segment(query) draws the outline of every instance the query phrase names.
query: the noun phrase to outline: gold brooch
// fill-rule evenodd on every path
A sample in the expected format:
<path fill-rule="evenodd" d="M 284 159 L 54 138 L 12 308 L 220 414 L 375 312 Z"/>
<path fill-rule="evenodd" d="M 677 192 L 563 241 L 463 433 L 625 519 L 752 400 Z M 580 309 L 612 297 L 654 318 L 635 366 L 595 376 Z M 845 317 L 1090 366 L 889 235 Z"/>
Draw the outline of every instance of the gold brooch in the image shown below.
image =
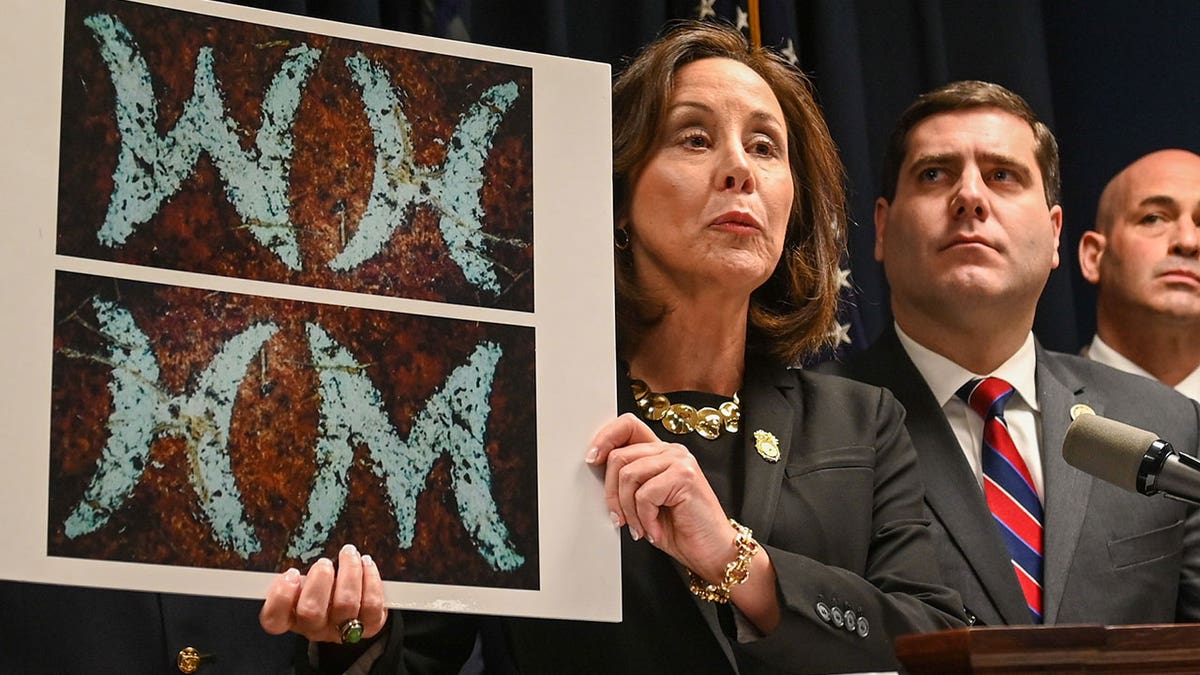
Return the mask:
<path fill-rule="evenodd" d="M 759 455 L 765 460 L 770 463 L 778 462 L 781 457 L 781 452 L 777 438 L 770 432 L 762 430 L 754 431 L 755 447 Z"/>
<path fill-rule="evenodd" d="M 636 403 L 644 418 L 653 421 L 660 421 L 664 428 L 678 436 L 694 431 L 704 438 L 710 440 L 718 438 L 724 430 L 734 434 L 738 431 L 740 419 L 740 403 L 736 393 L 731 401 L 726 401 L 717 408 L 705 407 L 698 409 L 683 403 L 672 403 L 665 395 L 651 391 L 645 382 L 639 379 L 631 379 L 631 387 Z"/>
<path fill-rule="evenodd" d="M 1093 409 L 1089 406 L 1085 404 L 1076 404 L 1071 407 L 1070 412 L 1070 416 L 1072 420 L 1076 420 L 1079 416 L 1087 414 L 1095 414 Z"/>

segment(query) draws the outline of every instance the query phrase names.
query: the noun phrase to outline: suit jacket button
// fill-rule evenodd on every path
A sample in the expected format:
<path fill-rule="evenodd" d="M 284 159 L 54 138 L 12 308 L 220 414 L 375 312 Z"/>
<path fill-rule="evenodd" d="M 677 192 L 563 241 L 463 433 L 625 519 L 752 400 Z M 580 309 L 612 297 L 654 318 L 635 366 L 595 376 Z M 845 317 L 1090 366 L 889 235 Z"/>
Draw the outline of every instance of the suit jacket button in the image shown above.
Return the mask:
<path fill-rule="evenodd" d="M 869 634 L 870 630 L 869 623 L 864 617 L 859 617 L 857 621 L 857 634 L 862 638 L 866 638 Z"/>
<path fill-rule="evenodd" d="M 834 626 L 838 628 L 843 628 L 845 623 L 841 608 L 835 606 L 831 608 L 832 621 Z"/>
<path fill-rule="evenodd" d="M 856 629 L 856 624 L 857 618 L 855 613 L 853 610 L 847 609 L 844 613 L 845 629 L 851 633 L 854 633 Z"/>
<path fill-rule="evenodd" d="M 830 608 L 823 602 L 818 602 L 815 607 L 817 612 L 821 619 L 827 623 L 831 620 Z"/>
<path fill-rule="evenodd" d="M 177 667 L 180 672 L 189 675 L 198 671 L 204 661 L 211 660 L 212 656 L 199 653 L 195 648 L 189 646 L 179 651 L 177 658 Z"/>

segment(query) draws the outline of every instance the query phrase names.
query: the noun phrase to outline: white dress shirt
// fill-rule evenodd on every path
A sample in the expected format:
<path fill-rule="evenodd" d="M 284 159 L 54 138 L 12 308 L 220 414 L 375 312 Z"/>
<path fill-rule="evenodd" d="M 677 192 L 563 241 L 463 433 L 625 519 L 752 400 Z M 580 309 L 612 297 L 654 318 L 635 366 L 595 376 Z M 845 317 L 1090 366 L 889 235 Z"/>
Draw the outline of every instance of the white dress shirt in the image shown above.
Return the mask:
<path fill-rule="evenodd" d="M 1084 355 L 1090 359 L 1122 371 L 1153 379 L 1155 379 L 1153 375 L 1109 346 L 1096 335 L 1089 347 L 1085 348 Z M 1200 401 L 1200 366 L 1174 387 L 1178 391 L 1193 400 Z"/>
<path fill-rule="evenodd" d="M 1040 410 L 1037 403 L 1035 377 L 1036 355 L 1032 332 L 1018 351 L 993 372 L 984 374 L 973 373 L 944 357 L 918 344 L 896 325 L 895 330 L 904 349 L 923 377 L 943 411 L 981 488 L 983 484 L 981 457 L 983 441 L 983 419 L 955 394 L 960 387 L 971 379 L 993 376 L 1003 379 L 1014 387 L 1015 393 L 1006 404 L 1004 416 L 1009 432 L 1018 451 L 1027 465 L 1039 498 L 1044 502 L 1044 483 L 1040 449 Z"/>

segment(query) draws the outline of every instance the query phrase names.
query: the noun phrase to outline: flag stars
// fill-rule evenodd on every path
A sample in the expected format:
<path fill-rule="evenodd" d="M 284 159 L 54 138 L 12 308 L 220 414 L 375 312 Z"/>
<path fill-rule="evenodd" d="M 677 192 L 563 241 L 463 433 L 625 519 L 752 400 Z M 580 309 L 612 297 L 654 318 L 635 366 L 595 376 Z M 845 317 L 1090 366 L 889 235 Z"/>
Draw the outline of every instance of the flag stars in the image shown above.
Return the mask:
<path fill-rule="evenodd" d="M 740 6 L 736 8 L 736 28 L 743 31 L 749 29 L 749 14 Z"/>
<path fill-rule="evenodd" d="M 839 268 L 837 272 L 837 281 L 839 289 L 852 289 L 852 284 L 850 280 L 851 272 L 849 268 Z"/>
<path fill-rule="evenodd" d="M 799 61 L 798 57 L 796 53 L 793 39 L 789 38 L 786 41 L 786 46 L 780 50 L 783 56 L 793 65 L 798 65 Z"/>
<path fill-rule="evenodd" d="M 701 0 L 696 10 L 697 18 L 701 20 L 712 18 L 716 18 L 716 13 L 714 7 L 715 0 Z"/>
<path fill-rule="evenodd" d="M 851 325 L 848 323 L 843 323 L 836 321 L 828 334 L 833 337 L 836 347 L 839 347 L 844 344 L 851 344 L 850 331 Z"/>

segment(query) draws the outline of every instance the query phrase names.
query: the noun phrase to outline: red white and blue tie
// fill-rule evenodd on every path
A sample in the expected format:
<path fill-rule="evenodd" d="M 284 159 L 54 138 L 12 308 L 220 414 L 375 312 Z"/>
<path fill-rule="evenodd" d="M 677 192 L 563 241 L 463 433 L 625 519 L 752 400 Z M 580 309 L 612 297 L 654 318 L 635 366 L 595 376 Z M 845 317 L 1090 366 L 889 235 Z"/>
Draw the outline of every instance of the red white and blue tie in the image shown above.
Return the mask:
<path fill-rule="evenodd" d="M 1014 388 L 1001 378 L 972 379 L 957 391 L 957 395 L 984 420 L 982 459 L 985 496 L 1008 550 L 1018 580 L 1035 623 L 1042 622 L 1043 513 L 1031 476 L 1009 433 L 1004 416 L 1005 405 L 1014 392 Z"/>

